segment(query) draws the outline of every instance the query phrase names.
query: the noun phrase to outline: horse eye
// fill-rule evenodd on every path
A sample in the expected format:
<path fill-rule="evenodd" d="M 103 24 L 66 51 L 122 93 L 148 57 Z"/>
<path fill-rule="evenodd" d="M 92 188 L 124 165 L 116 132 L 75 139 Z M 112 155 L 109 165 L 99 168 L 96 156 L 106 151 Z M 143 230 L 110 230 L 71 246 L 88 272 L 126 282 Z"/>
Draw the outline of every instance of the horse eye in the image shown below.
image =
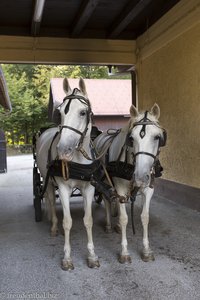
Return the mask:
<path fill-rule="evenodd" d="M 85 116 L 86 115 L 86 111 L 84 110 L 83 109 L 80 113 L 80 116 Z"/>

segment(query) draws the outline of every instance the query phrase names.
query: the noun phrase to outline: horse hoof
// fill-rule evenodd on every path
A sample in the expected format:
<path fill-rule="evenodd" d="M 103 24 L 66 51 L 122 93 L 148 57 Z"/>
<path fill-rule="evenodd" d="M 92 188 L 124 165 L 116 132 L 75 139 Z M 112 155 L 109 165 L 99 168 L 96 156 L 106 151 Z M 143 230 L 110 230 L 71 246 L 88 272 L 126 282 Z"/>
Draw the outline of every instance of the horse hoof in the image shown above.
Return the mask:
<path fill-rule="evenodd" d="M 105 229 L 105 233 L 109 234 L 113 232 L 113 230 L 111 226 L 106 226 Z"/>
<path fill-rule="evenodd" d="M 148 262 L 156 260 L 155 259 L 153 252 L 147 253 L 142 252 L 141 254 L 141 258 L 144 262 Z"/>
<path fill-rule="evenodd" d="M 100 266 L 99 260 L 96 260 L 88 259 L 87 262 L 89 268 L 99 268 Z"/>
<path fill-rule="evenodd" d="M 122 264 L 131 263 L 132 261 L 130 255 L 120 255 L 119 258 L 119 262 Z"/>
<path fill-rule="evenodd" d="M 117 233 L 120 234 L 121 234 L 121 228 L 119 224 L 116 224 L 114 228 Z"/>
<path fill-rule="evenodd" d="M 74 270 L 74 266 L 72 262 L 73 261 L 67 260 L 62 260 L 62 262 L 61 266 L 62 270 L 67 271 Z"/>

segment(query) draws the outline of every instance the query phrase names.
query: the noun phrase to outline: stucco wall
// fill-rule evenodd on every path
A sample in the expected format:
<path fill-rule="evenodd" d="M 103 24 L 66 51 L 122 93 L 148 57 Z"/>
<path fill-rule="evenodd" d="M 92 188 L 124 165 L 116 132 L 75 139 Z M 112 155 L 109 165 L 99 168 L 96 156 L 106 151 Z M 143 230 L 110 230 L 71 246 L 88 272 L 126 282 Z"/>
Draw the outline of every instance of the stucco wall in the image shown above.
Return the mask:
<path fill-rule="evenodd" d="M 156 101 L 159 105 L 161 110 L 160 122 L 167 129 L 168 135 L 167 146 L 161 150 L 161 160 L 164 167 L 164 178 L 195 187 L 200 187 L 200 24 L 193 27 L 145 59 L 139 59 L 137 66 L 138 78 L 138 87 L 139 109 L 149 109 Z"/>

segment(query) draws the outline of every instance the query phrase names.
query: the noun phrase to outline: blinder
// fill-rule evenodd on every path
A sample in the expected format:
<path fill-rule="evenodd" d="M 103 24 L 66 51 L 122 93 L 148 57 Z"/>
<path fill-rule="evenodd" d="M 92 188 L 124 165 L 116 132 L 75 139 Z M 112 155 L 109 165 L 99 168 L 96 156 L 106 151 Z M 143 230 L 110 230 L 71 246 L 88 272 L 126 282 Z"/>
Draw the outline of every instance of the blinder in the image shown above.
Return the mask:
<path fill-rule="evenodd" d="M 56 108 L 53 113 L 52 119 L 53 121 L 56 125 L 60 125 L 61 123 L 61 114 L 59 109 L 57 108 Z"/>
<path fill-rule="evenodd" d="M 127 134 L 125 142 L 126 146 L 133 148 L 133 139 L 131 135 L 130 136 L 130 132 L 127 133 L 129 134 Z"/>
<path fill-rule="evenodd" d="M 166 145 L 167 139 L 167 132 L 164 128 L 162 134 L 162 135 L 159 139 L 159 147 L 164 147 Z"/>

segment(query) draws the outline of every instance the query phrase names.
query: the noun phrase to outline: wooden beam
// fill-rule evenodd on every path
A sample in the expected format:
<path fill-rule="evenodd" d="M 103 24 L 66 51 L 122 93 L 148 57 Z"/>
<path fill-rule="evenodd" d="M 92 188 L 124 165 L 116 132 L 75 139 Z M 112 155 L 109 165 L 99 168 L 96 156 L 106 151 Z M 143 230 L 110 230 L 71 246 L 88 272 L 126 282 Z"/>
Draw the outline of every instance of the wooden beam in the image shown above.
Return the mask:
<path fill-rule="evenodd" d="M 141 0 L 135 5 L 132 0 L 129 3 L 122 12 L 115 22 L 114 22 L 108 35 L 109 38 L 116 38 L 130 23 L 134 21 L 139 14 L 143 11 L 146 6 L 150 4 L 153 0 Z"/>
<path fill-rule="evenodd" d="M 136 72 L 134 71 L 129 72 L 131 73 L 131 81 L 132 97 L 132 103 L 136 108 L 137 106 L 137 91 L 136 76 Z"/>
<path fill-rule="evenodd" d="M 106 65 L 110 64 L 115 65 L 136 65 L 136 54 L 135 56 L 136 45 L 135 41 L 96 39 L 83 39 L 61 38 L 32 37 L 18 36 L 0 36 L 0 63 L 29 63 L 64 64 L 79 64 Z"/>
<path fill-rule="evenodd" d="M 99 2 L 99 0 L 88 0 L 84 1 L 73 23 L 73 27 L 71 31 L 71 37 L 74 37 L 79 35 L 88 21 L 92 14 Z"/>

